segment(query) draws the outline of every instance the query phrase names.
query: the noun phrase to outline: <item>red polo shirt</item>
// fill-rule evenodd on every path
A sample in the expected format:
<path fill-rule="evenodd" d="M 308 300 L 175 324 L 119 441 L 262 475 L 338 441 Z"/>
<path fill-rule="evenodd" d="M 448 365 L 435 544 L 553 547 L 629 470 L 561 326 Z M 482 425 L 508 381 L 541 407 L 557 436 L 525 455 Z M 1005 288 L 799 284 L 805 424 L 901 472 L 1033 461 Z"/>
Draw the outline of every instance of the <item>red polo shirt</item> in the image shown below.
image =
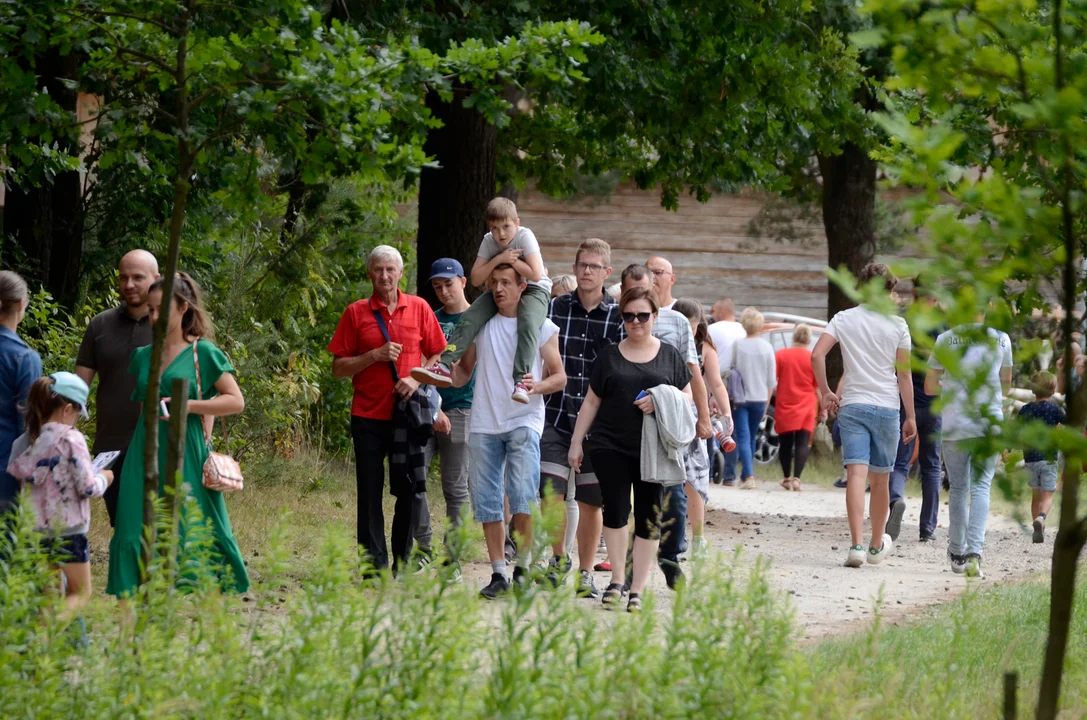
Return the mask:
<path fill-rule="evenodd" d="M 380 311 L 384 317 L 391 340 L 404 346 L 396 364 L 401 378 L 409 377 L 411 369 L 444 350 L 446 339 L 433 312 L 423 299 L 399 291 L 396 311 L 391 316 L 387 306 L 375 297 L 355 302 L 344 311 L 328 348 L 335 356 L 346 358 L 358 356 L 382 346 L 386 342 L 373 311 Z M 394 382 L 390 366 L 385 362 L 376 362 L 352 378 L 354 391 L 351 415 L 375 420 L 391 420 L 395 403 Z"/>

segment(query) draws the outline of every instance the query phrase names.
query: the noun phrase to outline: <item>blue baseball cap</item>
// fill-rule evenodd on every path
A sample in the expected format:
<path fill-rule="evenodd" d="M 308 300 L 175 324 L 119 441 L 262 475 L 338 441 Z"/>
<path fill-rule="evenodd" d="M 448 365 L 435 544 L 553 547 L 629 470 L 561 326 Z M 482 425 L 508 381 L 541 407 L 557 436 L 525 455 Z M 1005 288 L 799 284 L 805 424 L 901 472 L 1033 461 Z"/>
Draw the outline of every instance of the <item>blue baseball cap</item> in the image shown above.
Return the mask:
<path fill-rule="evenodd" d="M 89 395 L 89 388 L 85 382 L 75 374 L 68 372 L 57 372 L 48 376 L 54 380 L 52 391 L 64 398 L 79 406 L 83 417 L 88 419 L 87 402 Z"/>
<path fill-rule="evenodd" d="M 465 277 L 463 267 L 460 262 L 452 258 L 443 258 L 433 262 L 431 266 L 431 271 L 430 280 L 437 279 L 447 279 L 457 277 Z"/>

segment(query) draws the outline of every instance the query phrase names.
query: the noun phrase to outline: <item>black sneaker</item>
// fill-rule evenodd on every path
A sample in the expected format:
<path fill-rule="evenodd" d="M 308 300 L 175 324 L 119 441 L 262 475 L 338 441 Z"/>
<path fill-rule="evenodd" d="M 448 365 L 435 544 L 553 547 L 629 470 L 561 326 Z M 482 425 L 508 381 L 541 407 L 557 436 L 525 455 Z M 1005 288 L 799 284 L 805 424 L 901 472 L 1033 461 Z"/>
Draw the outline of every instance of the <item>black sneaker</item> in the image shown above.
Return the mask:
<path fill-rule="evenodd" d="M 847 481 L 845 477 L 842 477 L 834 481 L 833 485 L 835 488 L 844 489 L 847 487 Z"/>
<path fill-rule="evenodd" d="M 572 565 L 568 556 L 559 557 L 554 555 L 549 563 L 545 576 L 548 583 L 557 588 L 561 585 L 567 575 L 571 571 Z"/>
<path fill-rule="evenodd" d="M 510 583 L 510 588 L 517 590 L 525 590 L 530 586 L 531 582 L 528 569 L 516 566 L 513 571 L 512 579 Z"/>
<path fill-rule="evenodd" d="M 670 561 L 660 560 L 659 564 L 665 578 L 668 588 L 672 590 L 676 590 L 677 586 L 681 584 L 685 581 L 685 577 L 681 567 L 676 563 Z"/>
<path fill-rule="evenodd" d="M 497 599 L 507 593 L 510 588 L 510 584 L 502 574 L 497 573 L 493 573 L 489 584 L 480 591 L 480 596 L 486 599 L 491 600 Z"/>
<path fill-rule="evenodd" d="M 906 503 L 902 500 L 897 500 L 891 503 L 888 518 L 886 525 L 885 532 L 890 536 L 893 541 L 897 541 L 900 534 L 903 516 L 906 508 Z"/>
<path fill-rule="evenodd" d="M 601 593 L 595 585 L 593 575 L 584 569 L 579 572 L 579 578 L 576 593 L 577 596 L 583 598 L 598 599 Z"/>
<path fill-rule="evenodd" d="M 920 534 L 919 539 L 920 542 L 925 543 L 935 542 L 936 538 L 935 534 L 931 532 L 926 532 L 922 531 Z"/>

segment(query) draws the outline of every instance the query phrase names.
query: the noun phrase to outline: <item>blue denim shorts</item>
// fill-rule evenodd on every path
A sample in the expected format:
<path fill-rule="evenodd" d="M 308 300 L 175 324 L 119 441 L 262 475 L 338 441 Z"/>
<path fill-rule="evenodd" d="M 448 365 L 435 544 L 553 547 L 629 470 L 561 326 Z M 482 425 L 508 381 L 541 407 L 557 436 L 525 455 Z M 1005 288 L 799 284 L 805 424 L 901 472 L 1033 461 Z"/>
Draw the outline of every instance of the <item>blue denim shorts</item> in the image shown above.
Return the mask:
<path fill-rule="evenodd" d="M 505 499 L 508 495 L 511 514 L 529 514 L 537 501 L 540 484 L 540 436 L 533 429 L 521 427 L 501 434 L 469 433 L 468 443 L 470 455 L 469 472 L 469 486 L 475 521 L 484 523 L 505 521 Z"/>
<path fill-rule="evenodd" d="M 869 405 L 852 404 L 840 408 L 837 423 L 840 430 L 842 445 L 843 465 L 867 465 L 870 472 L 881 473 L 889 473 L 894 467 L 901 435 L 899 410 Z"/>
<path fill-rule="evenodd" d="M 1025 463 L 1025 467 L 1029 474 L 1028 488 L 1049 492 L 1055 492 L 1058 480 L 1058 462 L 1039 461 Z"/>

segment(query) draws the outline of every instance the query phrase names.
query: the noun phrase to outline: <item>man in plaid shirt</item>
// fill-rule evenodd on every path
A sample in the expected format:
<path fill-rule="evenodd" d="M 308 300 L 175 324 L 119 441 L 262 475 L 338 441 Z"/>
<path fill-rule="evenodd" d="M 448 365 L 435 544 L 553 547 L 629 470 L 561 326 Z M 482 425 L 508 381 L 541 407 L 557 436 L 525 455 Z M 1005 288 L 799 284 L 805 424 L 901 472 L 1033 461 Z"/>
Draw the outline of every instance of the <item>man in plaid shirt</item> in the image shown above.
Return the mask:
<path fill-rule="evenodd" d="M 565 497 L 570 490 L 574 491 L 579 511 L 577 534 L 579 561 L 578 595 L 598 599 L 599 592 L 594 583 L 592 572 L 603 525 L 602 498 L 597 479 L 587 458 L 576 476 L 570 469 L 567 458 L 573 429 L 584 398 L 588 391 L 592 366 L 601 348 L 619 341 L 622 324 L 617 301 L 604 292 L 603 285 L 612 272 L 610 265 L 610 246 L 604 240 L 587 239 L 578 247 L 574 267 L 578 289 L 551 301 L 548 318 L 558 326 L 559 350 L 567 376 L 564 390 L 548 396 L 546 406 L 546 424 L 541 440 L 541 491 L 548 486 L 556 496 Z"/>

